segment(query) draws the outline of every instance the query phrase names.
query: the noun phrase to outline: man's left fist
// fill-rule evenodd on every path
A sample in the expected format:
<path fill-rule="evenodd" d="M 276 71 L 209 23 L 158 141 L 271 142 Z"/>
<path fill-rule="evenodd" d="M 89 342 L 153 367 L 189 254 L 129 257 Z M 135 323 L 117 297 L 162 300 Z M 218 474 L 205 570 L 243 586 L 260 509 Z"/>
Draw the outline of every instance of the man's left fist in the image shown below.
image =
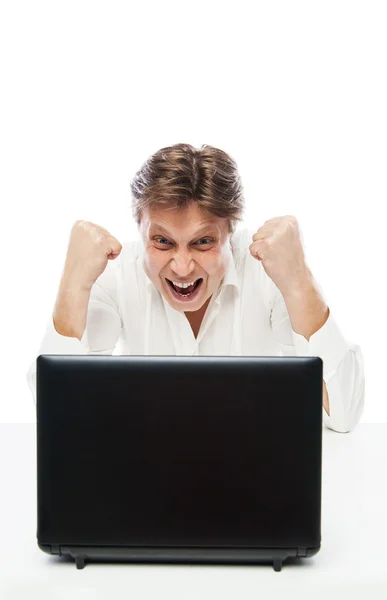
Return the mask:
<path fill-rule="evenodd" d="M 253 242 L 249 247 L 250 252 L 253 257 L 261 261 L 265 271 L 282 293 L 288 290 L 293 284 L 303 280 L 307 276 L 308 270 L 306 263 L 299 226 L 296 217 L 289 215 L 272 218 L 264 223 L 252 237 Z"/>

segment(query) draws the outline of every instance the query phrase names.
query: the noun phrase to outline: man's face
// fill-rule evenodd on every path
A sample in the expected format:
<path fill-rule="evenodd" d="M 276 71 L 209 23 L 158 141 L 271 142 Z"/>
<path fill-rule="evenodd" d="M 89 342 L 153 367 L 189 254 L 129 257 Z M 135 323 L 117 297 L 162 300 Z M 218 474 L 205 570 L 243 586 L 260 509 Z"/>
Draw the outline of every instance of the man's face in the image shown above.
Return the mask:
<path fill-rule="evenodd" d="M 185 209 L 164 211 L 159 209 L 145 210 L 141 220 L 140 230 L 145 250 L 143 267 L 147 275 L 174 310 L 185 312 L 198 311 L 217 289 L 225 274 L 231 254 L 227 219 L 213 216 L 203 211 L 193 202 Z M 182 297 L 173 287 L 170 282 L 179 283 L 195 283 L 194 291 L 186 297 Z M 192 288 L 178 288 L 181 293 L 188 294 Z"/>

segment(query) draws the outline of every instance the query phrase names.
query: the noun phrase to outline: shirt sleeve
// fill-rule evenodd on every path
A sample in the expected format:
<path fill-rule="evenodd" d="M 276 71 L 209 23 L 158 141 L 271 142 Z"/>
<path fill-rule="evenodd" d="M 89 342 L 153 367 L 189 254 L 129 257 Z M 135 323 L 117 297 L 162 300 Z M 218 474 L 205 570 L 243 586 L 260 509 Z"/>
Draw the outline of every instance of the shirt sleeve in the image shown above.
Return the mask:
<path fill-rule="evenodd" d="M 88 307 L 85 330 L 81 339 L 61 335 L 56 330 L 53 323 L 53 314 L 49 319 L 34 360 L 30 364 L 26 377 L 28 385 L 31 391 L 34 403 L 36 406 L 36 358 L 41 354 L 85 354 L 112 355 L 121 333 L 122 323 L 118 302 L 116 270 L 113 265 L 113 261 L 109 261 L 104 273 L 98 278 L 91 290 Z"/>
<path fill-rule="evenodd" d="M 319 356 L 323 361 L 323 378 L 325 382 L 329 398 L 329 416 L 323 407 L 323 424 L 330 429 L 342 433 L 352 431 L 359 422 L 364 410 L 365 389 L 364 366 L 364 360 L 360 346 L 345 339 L 340 330 L 330 309 L 328 318 L 324 325 L 310 337 L 309 341 L 303 336 L 294 332 L 283 296 L 278 291 L 271 313 L 271 326 L 276 340 L 280 348 L 281 355 L 312 356 Z"/>

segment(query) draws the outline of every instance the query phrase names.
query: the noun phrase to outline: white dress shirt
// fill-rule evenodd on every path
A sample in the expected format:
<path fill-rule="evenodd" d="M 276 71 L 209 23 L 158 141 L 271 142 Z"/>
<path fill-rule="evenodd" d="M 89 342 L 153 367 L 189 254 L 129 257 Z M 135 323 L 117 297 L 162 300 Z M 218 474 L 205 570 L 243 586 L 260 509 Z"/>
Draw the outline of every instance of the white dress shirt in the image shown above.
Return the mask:
<path fill-rule="evenodd" d="M 323 376 L 329 396 L 330 416 L 323 409 L 323 424 L 337 432 L 352 431 L 359 421 L 364 410 L 364 363 L 360 347 L 344 338 L 337 325 L 331 310 L 326 323 L 306 341 L 305 337 L 293 331 L 287 309 L 282 294 L 266 273 L 261 263 L 251 256 L 249 249 L 254 231 L 246 228 L 237 228 L 231 238 L 232 257 L 217 292 L 213 294 L 196 339 L 185 314 L 172 308 L 145 273 L 143 266 L 144 247 L 141 239 L 123 242 L 121 254 L 113 261 L 109 260 L 105 270 L 92 287 L 88 307 L 86 327 L 81 340 L 61 335 L 55 330 L 51 314 L 37 354 L 27 373 L 27 380 L 36 404 L 36 357 L 41 354 L 208 355 L 303 356 L 319 356 L 323 361 Z"/>

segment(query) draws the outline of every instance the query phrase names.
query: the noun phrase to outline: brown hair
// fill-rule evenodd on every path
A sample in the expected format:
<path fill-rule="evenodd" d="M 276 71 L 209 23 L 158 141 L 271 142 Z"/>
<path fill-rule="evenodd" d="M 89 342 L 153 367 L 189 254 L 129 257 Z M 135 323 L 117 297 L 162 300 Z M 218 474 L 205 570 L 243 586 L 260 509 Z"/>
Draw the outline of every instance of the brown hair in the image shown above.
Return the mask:
<path fill-rule="evenodd" d="M 180 143 L 160 149 L 152 155 L 137 172 L 130 183 L 132 195 L 132 213 L 135 221 L 139 226 L 144 208 L 163 207 L 167 210 L 186 208 L 190 202 L 196 202 L 202 209 L 215 216 L 228 218 L 229 228 L 229 233 L 234 233 L 236 221 L 241 221 L 244 208 L 243 187 L 236 163 L 226 152 L 212 146 L 204 144 L 199 150 L 189 144 Z"/>

